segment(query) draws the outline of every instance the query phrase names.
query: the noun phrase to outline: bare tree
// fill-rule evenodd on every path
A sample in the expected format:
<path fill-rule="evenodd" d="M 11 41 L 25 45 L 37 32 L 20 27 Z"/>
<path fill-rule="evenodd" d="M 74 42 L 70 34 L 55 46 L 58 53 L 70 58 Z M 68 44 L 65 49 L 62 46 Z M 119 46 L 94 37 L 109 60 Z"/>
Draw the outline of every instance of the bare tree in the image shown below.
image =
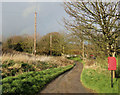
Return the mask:
<path fill-rule="evenodd" d="M 119 31 L 120 25 L 118 25 L 118 19 L 120 15 L 118 15 L 118 9 L 117 11 L 118 6 L 118 2 L 65 2 L 64 4 L 64 8 L 66 12 L 70 17 L 70 19 L 64 19 L 65 25 L 66 28 L 74 33 L 74 35 L 76 35 L 83 40 L 83 39 L 87 41 L 92 44 L 96 45 L 99 50 L 102 51 L 106 52 L 109 56 L 114 56 L 117 50 L 116 46 L 117 42 L 117 39 L 120 34 L 118 33 Z M 77 0 L 79 1 L 81 0 Z"/>

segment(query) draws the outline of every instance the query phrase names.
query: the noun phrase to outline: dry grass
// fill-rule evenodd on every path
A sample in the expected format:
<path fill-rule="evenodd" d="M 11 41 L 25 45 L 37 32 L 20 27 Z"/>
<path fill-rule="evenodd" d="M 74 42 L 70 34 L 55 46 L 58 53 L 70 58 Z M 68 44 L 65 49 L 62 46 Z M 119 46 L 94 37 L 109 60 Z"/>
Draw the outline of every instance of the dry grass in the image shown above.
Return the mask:
<path fill-rule="evenodd" d="M 6 60 L 10 61 L 8 60 L 21 61 L 26 62 L 35 61 L 35 59 L 32 55 L 31 57 L 27 55 L 19 54 L 13 54 L 7 53 L 9 54 L 3 54 L 2 57 L 2 62 L 6 61 Z M 33 58 L 34 58 L 34 59 L 33 60 Z"/>
<path fill-rule="evenodd" d="M 39 61 L 52 63 L 53 64 L 58 64 L 60 66 L 65 66 L 73 63 L 74 62 L 63 57 L 59 57 L 49 56 L 41 56 L 37 55 L 36 58 L 34 55 L 25 53 L 15 53 L 11 54 L 9 53 L 7 54 L 3 54 L 2 57 L 2 62 L 6 61 L 6 59 L 9 63 L 9 60 L 14 60 L 16 62 L 21 61 L 29 63 L 35 63 Z"/>
<path fill-rule="evenodd" d="M 74 61 L 64 58 L 66 57 L 62 57 L 46 56 L 38 56 L 40 55 L 35 56 L 31 54 L 23 53 L 6 53 L 8 54 L 4 54 L 1 56 L 2 60 L 2 64 L 3 68 L 0 68 L 1 71 L 2 69 L 2 74 L 1 74 L 4 78 L 8 76 L 15 76 L 19 74 L 21 74 L 25 72 L 33 71 L 36 70 L 34 71 L 39 71 L 51 68 L 61 67 L 66 66 L 74 63 L 72 62 Z M 22 63 L 23 64 L 27 64 L 27 67 L 23 67 Z"/>
<path fill-rule="evenodd" d="M 99 72 L 100 73 L 108 70 L 105 68 L 104 68 L 106 65 L 107 60 L 102 60 L 101 62 L 100 58 L 98 62 L 98 60 L 86 60 L 85 63 L 86 63 L 84 67 L 86 69 L 92 69 Z"/>

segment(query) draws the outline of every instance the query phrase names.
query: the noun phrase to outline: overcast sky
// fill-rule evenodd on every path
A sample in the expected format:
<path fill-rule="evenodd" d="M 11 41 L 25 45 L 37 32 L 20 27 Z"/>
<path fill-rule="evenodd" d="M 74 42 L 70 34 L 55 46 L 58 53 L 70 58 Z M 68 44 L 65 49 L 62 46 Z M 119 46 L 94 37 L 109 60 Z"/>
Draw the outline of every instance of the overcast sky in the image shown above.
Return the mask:
<path fill-rule="evenodd" d="M 0 42 L 2 39 L 2 3 L 0 1 Z"/>
<path fill-rule="evenodd" d="M 8 3 L 2 3 L 2 31 L 3 37 L 6 37 L 14 35 L 29 34 L 33 34 L 34 32 L 34 15 L 35 9 L 37 12 L 37 31 L 40 35 L 44 35 L 51 32 L 56 32 L 64 30 L 63 24 L 62 18 L 65 17 L 67 17 L 67 14 L 66 14 L 62 5 L 64 3 L 60 2 L 42 2 L 32 3 L 26 2 L 20 3 L 10 2 Z M 62 24 L 59 24 L 60 23 Z"/>

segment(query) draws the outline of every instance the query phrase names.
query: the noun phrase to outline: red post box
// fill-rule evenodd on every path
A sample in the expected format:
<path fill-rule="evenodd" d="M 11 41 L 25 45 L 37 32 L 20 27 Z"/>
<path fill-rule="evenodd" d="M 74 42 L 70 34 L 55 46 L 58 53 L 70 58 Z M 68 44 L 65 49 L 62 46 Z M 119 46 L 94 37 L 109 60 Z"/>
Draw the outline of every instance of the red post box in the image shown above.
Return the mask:
<path fill-rule="evenodd" d="M 114 57 L 108 57 L 108 70 L 116 70 L 116 58 Z"/>

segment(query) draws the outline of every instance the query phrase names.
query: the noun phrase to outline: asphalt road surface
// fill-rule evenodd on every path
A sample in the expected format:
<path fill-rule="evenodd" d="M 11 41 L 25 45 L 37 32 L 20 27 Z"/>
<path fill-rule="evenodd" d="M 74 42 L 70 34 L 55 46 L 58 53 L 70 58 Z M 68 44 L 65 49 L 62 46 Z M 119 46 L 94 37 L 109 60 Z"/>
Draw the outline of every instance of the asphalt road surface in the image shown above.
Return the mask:
<path fill-rule="evenodd" d="M 45 87 L 38 95 L 40 95 L 44 93 L 90 93 L 88 94 L 92 93 L 92 91 L 84 87 L 80 81 L 80 76 L 83 68 L 83 64 L 78 62 L 76 62 L 76 66 L 71 70 L 63 74 L 54 80 Z"/>

